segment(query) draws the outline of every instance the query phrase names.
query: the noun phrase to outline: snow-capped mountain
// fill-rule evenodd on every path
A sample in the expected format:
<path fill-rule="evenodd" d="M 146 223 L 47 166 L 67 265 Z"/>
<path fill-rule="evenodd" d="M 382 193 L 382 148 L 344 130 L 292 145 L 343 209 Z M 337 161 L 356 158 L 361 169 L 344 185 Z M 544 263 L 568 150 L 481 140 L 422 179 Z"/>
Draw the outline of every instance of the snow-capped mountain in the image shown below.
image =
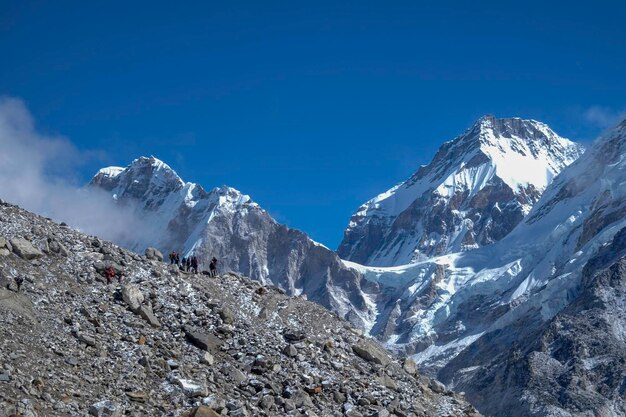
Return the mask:
<path fill-rule="evenodd" d="M 544 182 L 521 175 L 514 183 L 510 177 L 495 175 L 487 182 L 500 181 L 512 190 L 513 184 L 521 184 L 514 200 L 525 217 L 496 242 L 468 251 L 449 249 L 442 255 L 394 267 L 374 267 L 341 260 L 331 251 L 309 239 L 304 233 L 280 225 L 255 203 L 235 190 L 225 187 L 206 192 L 200 186 L 183 182 L 168 166 L 153 158 L 139 158 L 128 167 L 101 170 L 91 184 L 106 190 L 121 204 L 130 204 L 159 230 L 125 245 L 141 251 L 148 246 L 199 254 L 203 260 L 216 254 L 223 262 L 223 269 L 246 273 L 261 281 L 273 283 L 292 294 L 302 294 L 358 324 L 369 334 L 379 338 L 392 350 L 412 356 L 424 373 L 437 377 L 457 391 L 463 391 L 485 415 L 520 416 L 626 415 L 623 404 L 623 381 L 626 375 L 626 313 L 626 174 L 626 120 L 598 140 L 589 151 L 565 168 L 581 149 L 565 141 L 561 160 L 552 153 L 553 170 L 544 169 Z M 545 189 L 538 201 L 531 200 L 526 207 L 518 198 L 531 183 L 537 191 Z M 533 148 L 530 141 L 525 154 L 544 155 L 546 147 Z M 516 119 L 507 119 L 513 124 L 545 126 Z M 556 167 L 564 168 L 554 179 Z M 456 139 L 442 148 L 451 148 Z"/>
<path fill-rule="evenodd" d="M 366 265 L 377 266 L 402 265 L 427 259 L 431 257 L 480 247 L 502 239 L 522 220 L 539 198 L 544 189 L 561 170 L 578 158 L 583 151 L 581 146 L 559 136 L 543 123 L 516 118 L 500 119 L 485 115 L 459 137 L 443 144 L 429 165 L 423 166 L 406 181 L 377 196 L 360 207 L 352 217 L 337 252 L 341 258 Z"/>
<path fill-rule="evenodd" d="M 304 233 L 277 223 L 272 217 L 249 197 L 230 187 L 219 187 L 207 192 L 200 185 L 183 181 L 167 164 L 153 157 L 142 157 L 135 160 L 126 168 L 112 167 L 101 169 L 90 182 L 89 186 L 104 190 L 120 204 L 131 206 L 144 224 L 116 243 L 141 253 L 148 247 L 155 247 L 165 254 L 176 251 L 183 256 L 198 255 L 201 268 L 208 269 L 209 260 L 214 256 L 218 258 L 220 271 L 232 271 L 252 278 L 264 283 L 271 283 L 294 295 L 302 294 L 334 311 L 362 327 L 366 327 L 371 318 L 368 312 L 367 296 L 360 287 L 360 274 L 345 266 L 334 252 L 312 240 Z"/>
<path fill-rule="evenodd" d="M 623 309 L 626 303 L 626 120 L 598 140 L 593 147 L 557 176 L 525 218 L 506 236 L 497 242 L 475 250 L 440 256 L 426 261 L 398 267 L 367 267 L 345 262 L 383 290 L 373 300 L 379 313 L 371 332 L 387 342 L 389 347 L 412 355 L 421 368 L 462 392 L 486 415 L 521 416 L 626 415 L 623 399 L 623 382 L 626 375 L 626 315 Z"/>

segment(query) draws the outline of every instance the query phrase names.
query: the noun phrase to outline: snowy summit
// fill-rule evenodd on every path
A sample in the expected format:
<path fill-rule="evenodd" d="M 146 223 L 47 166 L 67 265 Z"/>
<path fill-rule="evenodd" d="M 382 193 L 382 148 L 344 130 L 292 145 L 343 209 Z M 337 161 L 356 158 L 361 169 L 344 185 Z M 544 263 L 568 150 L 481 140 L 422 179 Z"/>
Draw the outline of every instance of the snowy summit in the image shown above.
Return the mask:
<path fill-rule="evenodd" d="M 582 154 L 583 147 L 559 136 L 544 123 L 516 118 L 499 119 L 492 116 L 484 116 L 460 136 L 442 145 L 430 164 L 423 166 L 407 180 L 363 204 L 352 217 L 338 251 L 341 258 L 367 265 L 378 266 L 400 265 L 425 259 L 429 257 L 476 248 L 499 240 L 511 231 L 530 210 L 546 187 L 559 172 Z"/>

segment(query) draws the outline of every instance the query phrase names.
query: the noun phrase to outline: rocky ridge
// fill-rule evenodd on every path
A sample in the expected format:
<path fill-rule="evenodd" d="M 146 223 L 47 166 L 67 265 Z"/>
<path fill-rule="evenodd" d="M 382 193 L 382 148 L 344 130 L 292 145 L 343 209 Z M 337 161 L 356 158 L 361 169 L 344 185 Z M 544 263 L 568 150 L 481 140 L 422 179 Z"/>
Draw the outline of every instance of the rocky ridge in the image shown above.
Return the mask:
<path fill-rule="evenodd" d="M 163 263 L 159 250 L 149 249 L 141 256 L 5 203 L 0 205 L 0 416 L 5 417 L 17 412 L 24 416 L 217 416 L 445 416 L 477 415 L 470 405 L 439 383 L 417 374 L 412 360 L 400 363 L 342 319 L 318 305 L 298 297 L 290 298 L 280 289 L 229 273 L 217 278 L 184 273 Z M 113 283 L 106 285 L 106 272 L 114 272 Z"/>
<path fill-rule="evenodd" d="M 120 204 L 129 206 L 150 225 L 114 243 L 136 251 L 141 251 L 148 246 L 154 246 L 165 254 L 175 249 L 183 256 L 197 255 L 201 266 L 207 268 L 211 258 L 218 257 L 220 271 L 232 271 L 267 284 L 272 284 L 284 290 L 290 295 L 303 295 L 348 319 L 357 326 L 364 328 L 370 327 L 375 314 L 368 306 L 368 288 L 362 288 L 361 284 L 367 285 L 356 271 L 346 267 L 334 252 L 309 238 L 305 233 L 278 223 L 248 196 L 231 187 L 217 187 L 207 192 L 200 185 L 183 181 L 168 165 L 154 157 L 139 157 L 125 168 L 111 167 L 100 170 L 90 183 L 90 187 L 104 190 Z"/>

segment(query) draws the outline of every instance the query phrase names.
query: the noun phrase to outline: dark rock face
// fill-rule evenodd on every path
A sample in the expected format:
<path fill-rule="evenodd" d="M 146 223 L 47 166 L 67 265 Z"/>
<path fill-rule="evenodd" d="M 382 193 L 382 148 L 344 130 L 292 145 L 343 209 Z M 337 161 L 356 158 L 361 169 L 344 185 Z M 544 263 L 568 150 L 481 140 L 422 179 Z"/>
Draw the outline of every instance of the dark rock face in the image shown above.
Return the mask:
<path fill-rule="evenodd" d="M 559 137 L 546 126 L 538 122 L 518 119 L 498 119 L 488 116 L 480 120 L 464 134 L 442 146 L 428 166 L 422 167 L 408 180 L 361 206 L 351 219 L 337 252 L 341 258 L 366 265 L 379 266 L 395 266 L 444 254 L 474 249 L 501 240 L 520 222 L 538 200 L 545 187 L 552 177 L 583 153 L 581 147 L 565 139 Z M 511 177 L 511 171 L 507 165 L 511 160 L 531 164 L 525 169 L 549 172 L 545 178 L 524 175 L 524 167 L 518 167 L 519 180 Z"/>

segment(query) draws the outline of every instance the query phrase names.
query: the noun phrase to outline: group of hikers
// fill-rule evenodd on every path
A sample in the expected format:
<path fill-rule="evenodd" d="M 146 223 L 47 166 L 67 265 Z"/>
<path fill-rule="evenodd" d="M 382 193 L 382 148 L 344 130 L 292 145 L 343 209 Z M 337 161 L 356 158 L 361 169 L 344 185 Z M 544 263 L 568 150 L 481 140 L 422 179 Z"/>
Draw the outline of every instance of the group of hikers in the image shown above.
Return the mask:
<path fill-rule="evenodd" d="M 172 265 L 177 265 L 180 270 L 186 272 L 192 272 L 197 275 L 199 265 L 198 258 L 194 255 L 187 257 L 180 258 L 180 254 L 173 250 L 169 255 L 170 263 Z M 124 273 L 117 270 L 111 265 L 108 265 L 102 272 L 106 279 L 108 284 L 112 284 L 113 280 L 116 276 L 121 284 Z M 218 262 L 217 258 L 213 257 L 209 264 L 209 271 L 202 271 L 203 274 L 213 277 L 218 276 L 218 270 L 217 266 Z M 22 285 L 23 279 L 21 278 L 16 279 L 16 283 L 18 291 Z"/>
<path fill-rule="evenodd" d="M 179 253 L 173 251 L 169 254 L 170 264 L 176 264 L 182 271 L 198 273 L 198 261 L 195 255 L 185 258 L 184 256 L 181 260 Z"/>
<path fill-rule="evenodd" d="M 179 253 L 175 251 L 171 251 L 169 255 L 170 263 L 172 266 L 174 264 L 178 266 L 181 271 L 190 272 L 197 274 L 199 265 L 197 257 L 195 255 L 185 258 L 184 256 L 181 260 Z M 209 275 L 213 277 L 217 276 L 217 265 L 218 261 L 214 256 L 209 265 Z"/>

